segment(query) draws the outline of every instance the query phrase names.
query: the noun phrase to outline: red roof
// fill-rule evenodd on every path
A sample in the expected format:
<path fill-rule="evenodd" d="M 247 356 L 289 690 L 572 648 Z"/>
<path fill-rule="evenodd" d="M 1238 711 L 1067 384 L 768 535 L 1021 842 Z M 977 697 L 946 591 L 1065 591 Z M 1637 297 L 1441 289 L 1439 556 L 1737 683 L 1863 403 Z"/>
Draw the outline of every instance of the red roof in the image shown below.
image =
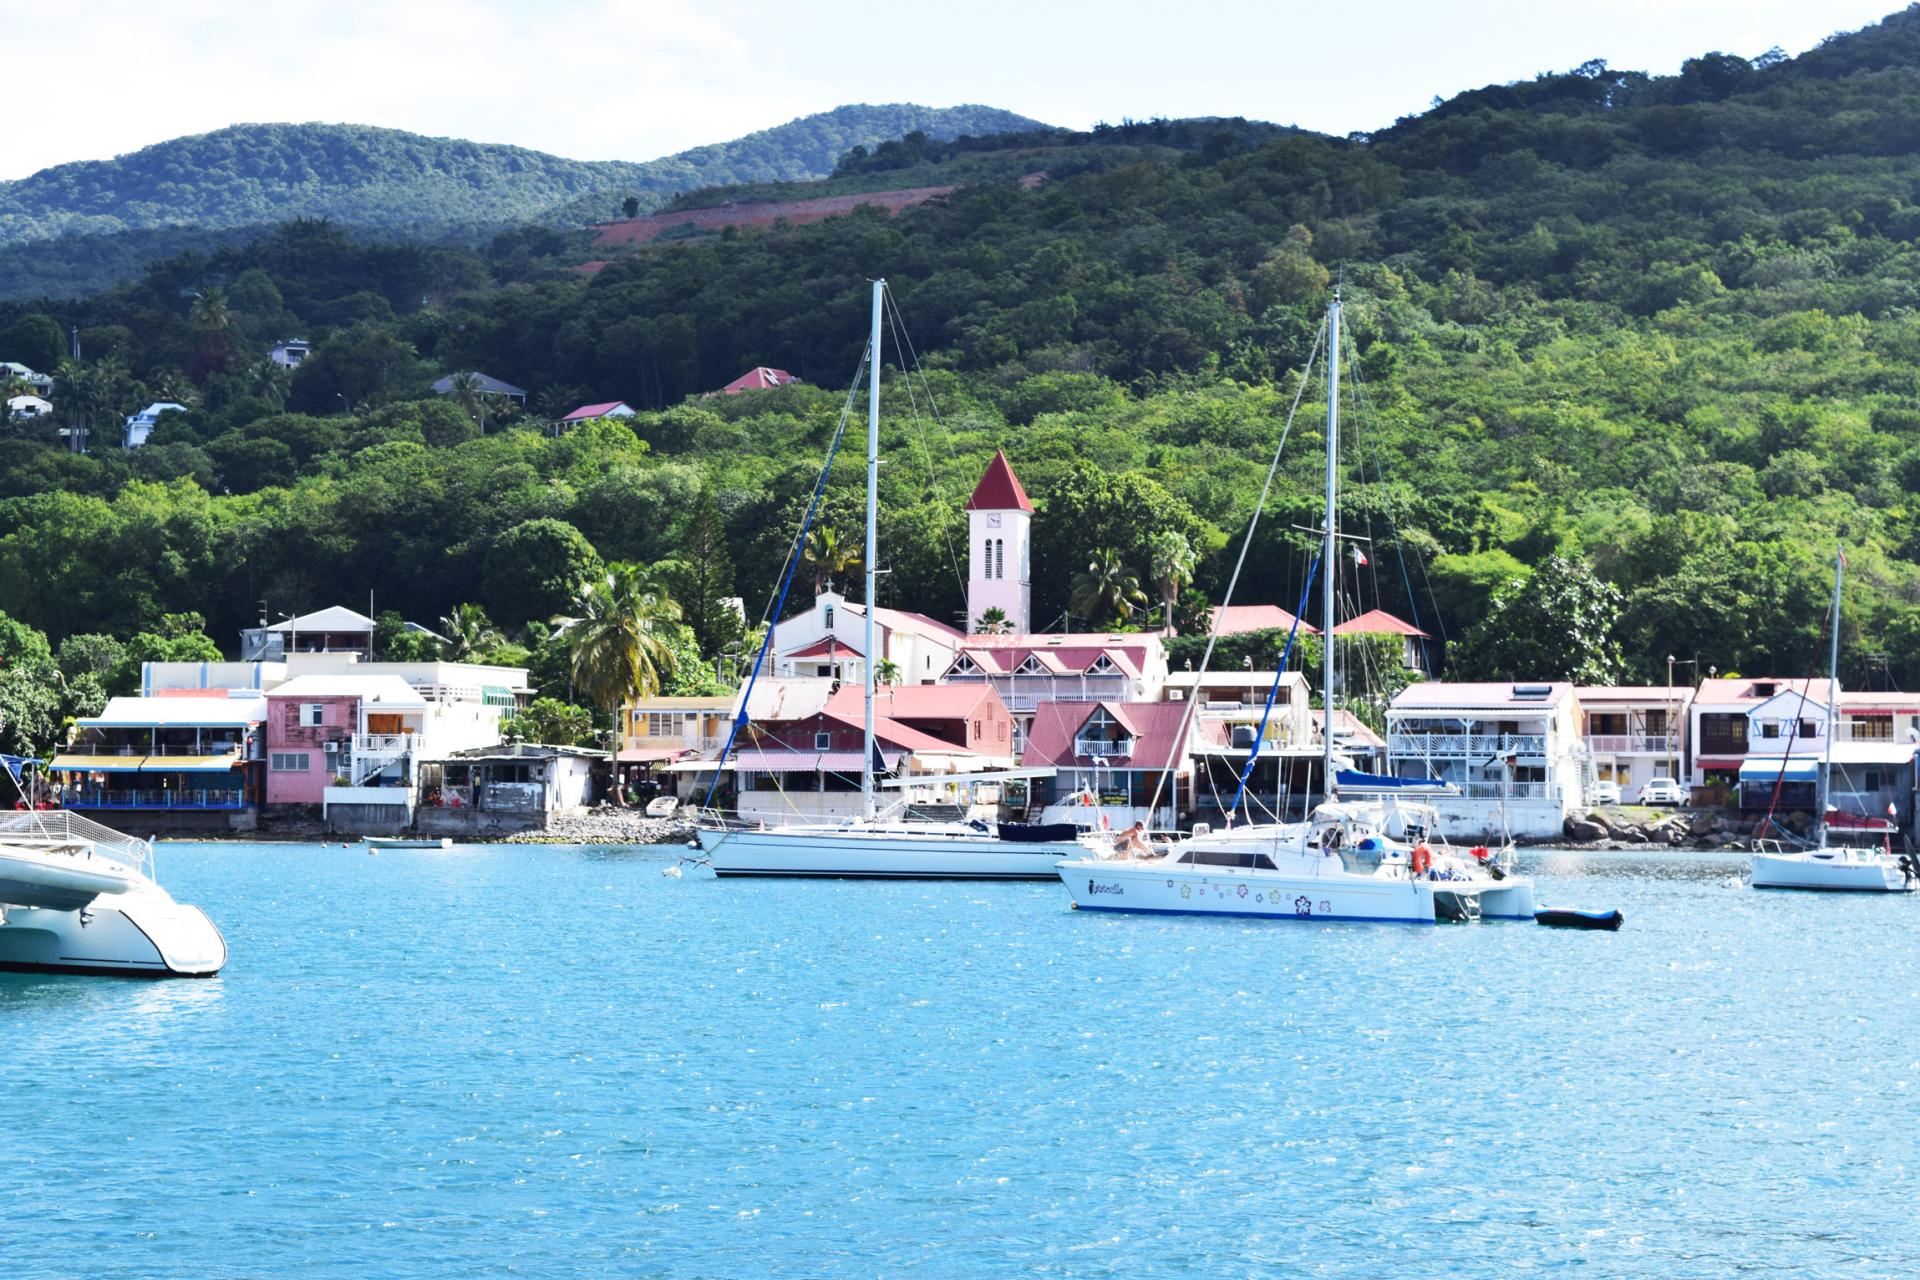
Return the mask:
<path fill-rule="evenodd" d="M 802 649 L 780 655 L 785 658 L 846 657 L 864 657 L 858 648 L 843 640 L 839 640 L 832 636 L 827 636 Z"/>
<path fill-rule="evenodd" d="M 1002 451 L 997 451 L 966 505 L 966 510 L 1017 510 L 1030 513 L 1035 510 Z"/>
<path fill-rule="evenodd" d="M 1083 674 L 1105 657 L 1112 661 L 1118 670 L 1135 677 L 1148 665 L 1145 632 L 1108 637 L 1098 634 L 1069 634 L 1059 637 L 1071 643 L 1052 645 L 1050 635 L 971 635 L 959 646 L 960 654 L 991 675 L 1011 674 L 1032 657 L 1054 674 Z"/>
<path fill-rule="evenodd" d="M 966 633 L 958 628 L 921 613 L 880 606 L 876 608 L 874 616 L 876 624 L 889 629 L 909 631 L 931 631 L 950 638 L 965 637 Z M 864 616 L 864 607 L 856 603 L 845 603 L 842 607 L 855 616 Z"/>
<path fill-rule="evenodd" d="M 792 374 L 784 370 L 759 365 L 721 388 L 721 394 L 733 395 L 752 390 L 773 388 L 789 384 L 797 380 Z"/>
<path fill-rule="evenodd" d="M 623 401 L 615 401 L 581 406 L 564 417 L 561 421 L 568 422 L 582 421 L 592 418 L 605 416 L 617 410 L 625 409 L 630 415 L 634 411 Z"/>
<path fill-rule="evenodd" d="M 1427 633 L 1407 622 L 1380 609 L 1374 609 L 1333 627 L 1334 635 L 1375 634 L 1395 634 L 1423 638 L 1430 638 Z"/>
<path fill-rule="evenodd" d="M 1295 622 L 1295 616 L 1280 606 L 1268 604 L 1217 606 L 1212 609 L 1212 623 L 1215 634 L 1231 635 L 1264 630 L 1289 630 Z M 1299 631 L 1303 634 L 1318 634 L 1318 630 L 1309 624 L 1302 623 Z"/>
<path fill-rule="evenodd" d="M 1101 707 L 1137 736 L 1133 755 L 1119 759 L 1115 767 L 1139 770 L 1164 768 L 1171 758 L 1185 755 L 1178 748 L 1178 736 L 1188 705 L 1181 702 L 1134 703 L 1046 702 L 1038 705 L 1022 762 L 1023 767 L 1085 767 L 1087 762 L 1074 755 L 1074 739 L 1079 730 Z"/>

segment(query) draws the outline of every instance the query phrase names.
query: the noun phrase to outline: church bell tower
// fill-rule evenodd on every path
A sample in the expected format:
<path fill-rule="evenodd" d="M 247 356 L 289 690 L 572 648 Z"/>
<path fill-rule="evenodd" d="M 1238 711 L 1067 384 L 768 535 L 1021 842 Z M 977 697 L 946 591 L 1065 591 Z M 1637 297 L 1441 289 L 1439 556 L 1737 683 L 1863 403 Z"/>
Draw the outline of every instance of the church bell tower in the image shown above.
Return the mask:
<path fill-rule="evenodd" d="M 1033 507 L 1002 451 L 996 453 L 966 505 L 969 529 L 968 631 L 975 631 L 988 610 L 998 608 L 1006 615 L 1009 631 L 1022 634 L 1031 632 L 1030 599 L 1030 548 Z"/>

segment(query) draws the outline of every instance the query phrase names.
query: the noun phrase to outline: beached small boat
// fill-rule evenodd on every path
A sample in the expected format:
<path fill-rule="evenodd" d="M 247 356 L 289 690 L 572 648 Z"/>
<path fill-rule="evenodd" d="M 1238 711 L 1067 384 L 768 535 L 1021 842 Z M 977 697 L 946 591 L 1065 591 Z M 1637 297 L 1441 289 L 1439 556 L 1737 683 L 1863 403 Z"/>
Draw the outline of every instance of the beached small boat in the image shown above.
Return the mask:
<path fill-rule="evenodd" d="M 1535 911 L 1534 916 L 1536 923 L 1548 927 L 1611 931 L 1618 930 L 1624 922 L 1624 916 L 1616 909 L 1591 909 L 1546 907 Z"/>
<path fill-rule="evenodd" d="M 673 816 L 679 805 L 678 798 L 670 796 L 658 796 L 649 802 L 645 808 L 645 815 L 650 818 L 667 818 Z"/>
<path fill-rule="evenodd" d="M 443 849 L 452 847 L 453 841 L 448 837 L 397 837 L 367 836 L 364 841 L 372 849 L 395 848 Z"/>

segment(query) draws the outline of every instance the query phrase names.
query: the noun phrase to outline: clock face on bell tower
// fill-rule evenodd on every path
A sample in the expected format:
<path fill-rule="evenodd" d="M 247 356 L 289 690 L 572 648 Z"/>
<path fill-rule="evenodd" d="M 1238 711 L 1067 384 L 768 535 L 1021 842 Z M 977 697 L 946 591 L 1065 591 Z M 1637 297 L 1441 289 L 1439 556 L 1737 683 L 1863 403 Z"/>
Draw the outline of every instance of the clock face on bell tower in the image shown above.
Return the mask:
<path fill-rule="evenodd" d="M 1002 527 L 1002 514 L 998 512 L 992 512 L 986 514 L 985 520 L 987 527 L 996 529 Z"/>

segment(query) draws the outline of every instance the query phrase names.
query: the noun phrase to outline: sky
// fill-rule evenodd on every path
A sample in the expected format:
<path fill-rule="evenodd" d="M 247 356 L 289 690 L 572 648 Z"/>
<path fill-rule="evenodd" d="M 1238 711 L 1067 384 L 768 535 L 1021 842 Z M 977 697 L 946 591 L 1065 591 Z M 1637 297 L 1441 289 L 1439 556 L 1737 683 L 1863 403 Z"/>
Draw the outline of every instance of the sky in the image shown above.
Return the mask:
<path fill-rule="evenodd" d="M 0 180 L 70 161 L 109 157 L 171 138 L 249 121 L 343 121 L 522 146 L 580 159 L 646 160 L 852 102 L 985 103 L 1070 128 L 1158 116 L 1239 115 L 1338 134 L 1378 128 L 1456 92 L 1603 59 L 1616 68 L 1672 74 L 1688 56 L 1715 50 L 1752 57 L 1776 46 L 1798 54 L 1832 33 L 1874 23 L 1902 0 L 1355 0 L 1307 5 L 1294 0 L 1069 3 L 1001 0 L 916 6 L 861 0 L 323 0 L 71 0 L 58 6 L 0 2 L 0 46 L 17 51 L 0 82 L 0 112 L 11 124 L 0 158 Z"/>

